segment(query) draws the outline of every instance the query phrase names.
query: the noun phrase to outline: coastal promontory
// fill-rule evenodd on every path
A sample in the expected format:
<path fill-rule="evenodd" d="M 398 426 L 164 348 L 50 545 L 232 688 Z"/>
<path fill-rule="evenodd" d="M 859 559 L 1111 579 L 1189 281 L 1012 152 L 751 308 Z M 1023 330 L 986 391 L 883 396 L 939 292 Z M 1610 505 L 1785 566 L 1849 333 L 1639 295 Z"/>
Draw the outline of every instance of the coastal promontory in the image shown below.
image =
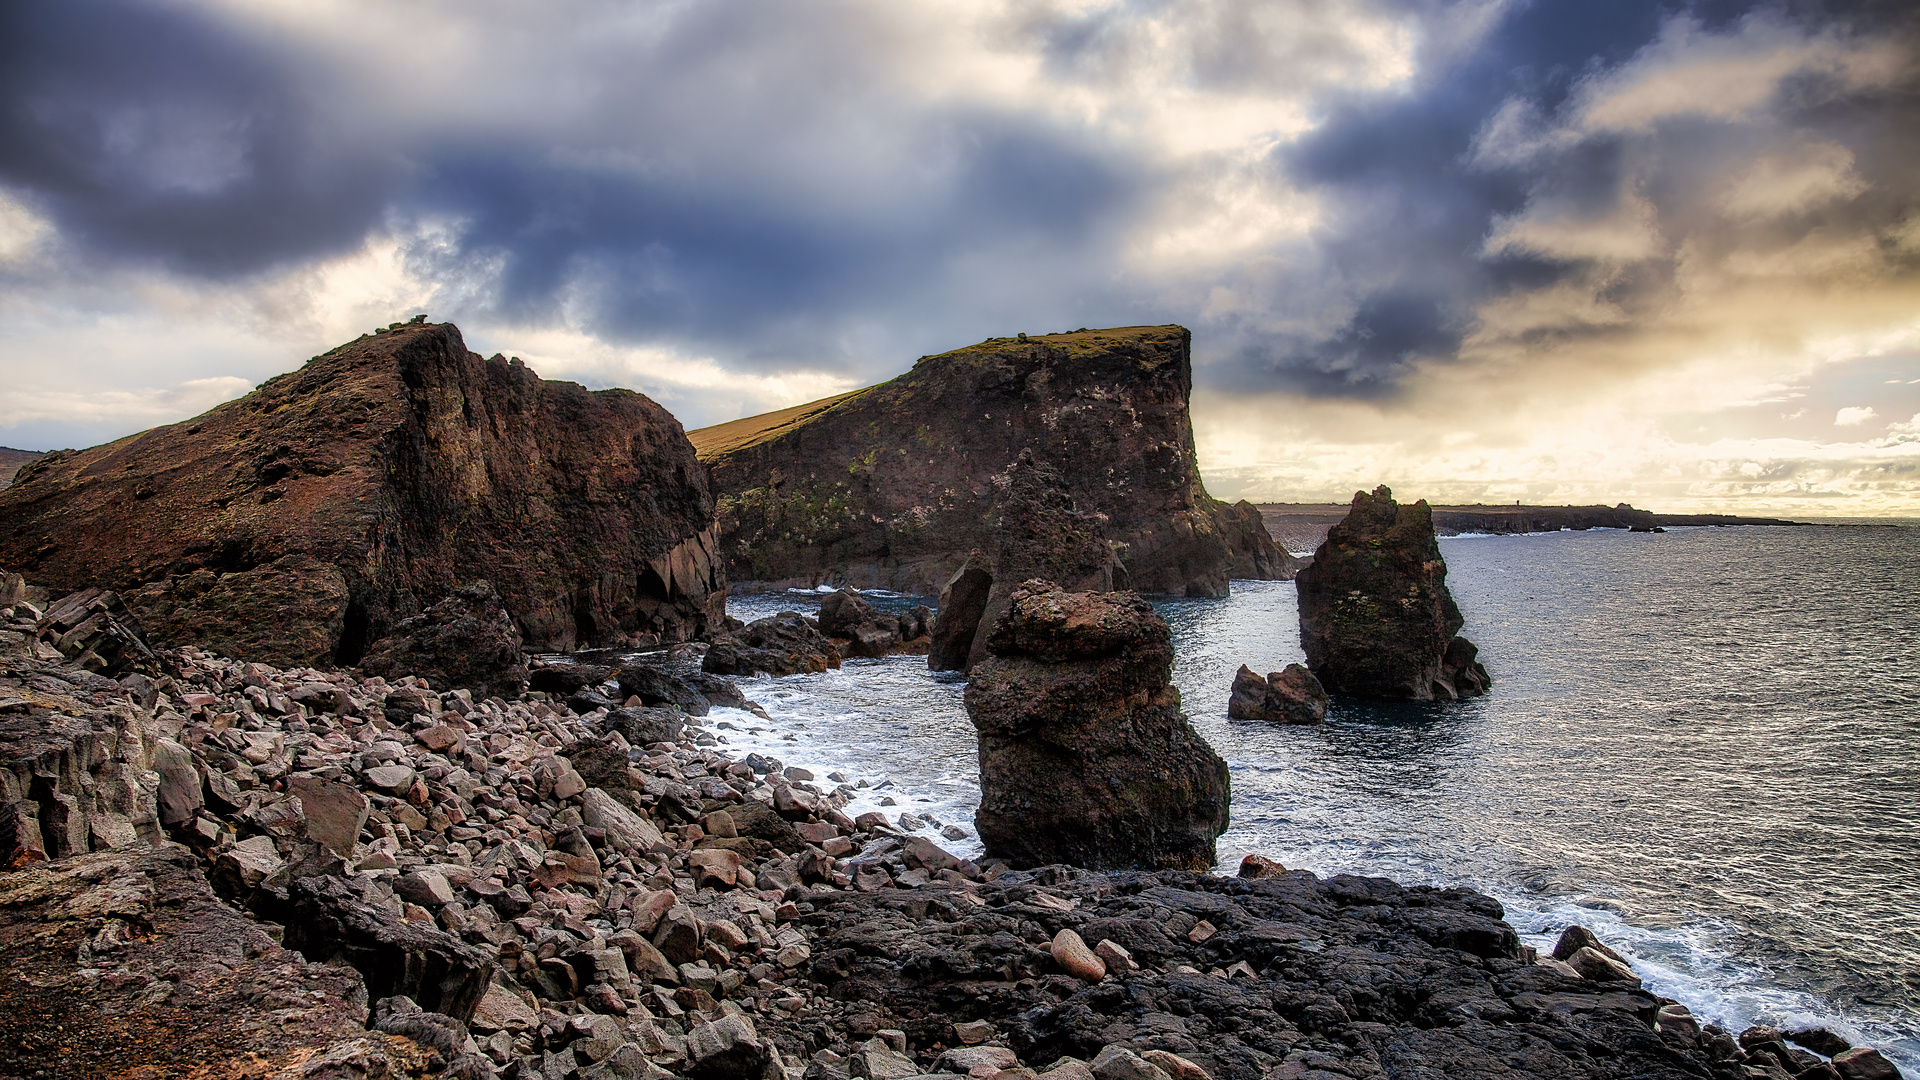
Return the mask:
<path fill-rule="evenodd" d="M 713 505 L 705 473 L 677 420 L 642 394 L 544 380 L 518 360 L 473 354 L 454 325 L 417 322 L 363 336 L 194 419 L 152 429 L 93 449 L 51 453 L 24 467 L 0 497 L 0 563 L 58 591 L 89 585 L 116 589 L 155 646 L 197 644 L 237 658 L 287 665 L 357 662 L 397 625 L 473 582 L 489 582 L 529 650 L 682 640 L 707 634 L 722 619 L 723 571 L 714 556 Z"/>
<path fill-rule="evenodd" d="M 1224 596 L 1230 578 L 1288 579 L 1297 564 L 1271 540 L 1252 504 L 1226 504 L 1208 495 L 1199 476 L 1188 409 L 1191 386 L 1190 333 L 1180 326 L 1148 326 L 989 340 L 922 360 L 890 382 L 795 408 L 693 431 L 689 436 L 710 470 L 718 506 L 720 543 L 729 579 L 749 587 L 814 586 L 823 583 L 936 595 L 975 551 L 990 559 L 999 544 L 1001 505 L 1020 486 L 1022 469 L 1043 476 L 1056 504 L 1094 520 L 1120 574 L 1111 587 L 1175 596 Z"/>

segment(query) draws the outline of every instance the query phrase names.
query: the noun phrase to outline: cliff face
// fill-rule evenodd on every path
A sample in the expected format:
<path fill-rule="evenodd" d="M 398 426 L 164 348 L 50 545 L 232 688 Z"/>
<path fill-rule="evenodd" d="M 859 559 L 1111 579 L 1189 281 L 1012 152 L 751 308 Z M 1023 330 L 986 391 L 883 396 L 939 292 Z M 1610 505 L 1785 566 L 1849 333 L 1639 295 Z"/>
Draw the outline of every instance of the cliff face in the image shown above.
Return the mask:
<path fill-rule="evenodd" d="M 690 437 L 711 472 L 719 509 L 720 546 L 730 579 L 754 586 L 845 584 L 933 595 L 974 551 L 995 551 L 1001 504 L 1024 452 L 1032 465 L 1060 478 L 1059 498 L 1076 512 L 1095 517 L 1124 574 L 1113 586 L 1159 595 L 1222 595 L 1230 577 L 1291 578 L 1295 562 L 1272 544 L 1251 504 L 1231 506 L 1209 497 L 1197 473 L 1189 415 L 1190 334 L 1179 326 L 1160 325 L 990 341 L 919 361 L 911 371 L 885 384 L 807 405 L 691 432 Z"/>
<path fill-rule="evenodd" d="M 193 643 L 244 659 L 285 664 L 354 663 L 394 625 L 476 579 L 493 583 L 530 650 L 696 637 L 721 622 L 724 578 L 713 556 L 712 503 L 704 473 L 677 420 L 641 394 L 544 381 L 519 362 L 471 354 L 454 325 L 408 325 L 344 345 L 192 421 L 153 429 L 88 451 L 50 454 L 24 469 L 0 496 L 0 563 L 56 590 L 95 584 L 117 589 L 155 644 Z"/>

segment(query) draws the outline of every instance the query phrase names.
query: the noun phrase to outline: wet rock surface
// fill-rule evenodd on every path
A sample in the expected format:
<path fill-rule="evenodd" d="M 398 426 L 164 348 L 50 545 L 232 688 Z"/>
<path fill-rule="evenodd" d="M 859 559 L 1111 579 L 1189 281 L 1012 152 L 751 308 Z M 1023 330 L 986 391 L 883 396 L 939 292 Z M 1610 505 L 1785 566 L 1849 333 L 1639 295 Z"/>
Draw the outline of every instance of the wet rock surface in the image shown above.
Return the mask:
<path fill-rule="evenodd" d="M 1296 578 L 1302 641 L 1310 670 L 1328 692 L 1389 699 L 1450 700 L 1486 693 L 1491 683 L 1472 643 L 1456 635 L 1464 621 L 1445 584 L 1446 567 L 1435 538 L 1431 514 L 1424 500 L 1404 507 L 1394 501 L 1390 490 L 1383 485 L 1371 493 L 1356 492 L 1349 514 L 1331 529 L 1309 565 Z"/>
<path fill-rule="evenodd" d="M 729 579 L 759 587 L 837 583 L 933 596 L 974 550 L 994 550 L 1001 477 L 1023 452 L 1062 476 L 1068 503 L 1105 519 L 1107 538 L 1119 546 L 1130 588 L 1169 595 L 1224 595 L 1230 576 L 1290 577 L 1294 560 L 1274 545 L 1251 504 L 1230 506 L 1208 495 L 1197 473 L 1188 404 L 1191 387 L 1190 334 L 1176 325 L 997 339 L 918 361 L 912 370 L 888 383 L 765 416 L 745 418 L 689 434 L 712 473 Z"/>
<path fill-rule="evenodd" d="M 760 672 L 781 675 L 837 669 L 841 666 L 841 654 L 813 619 L 795 612 L 783 611 L 716 635 L 702 662 L 702 671 L 720 675 L 750 675 Z"/>
<path fill-rule="evenodd" d="M 1181 711 L 1178 690 L 1172 686 L 1171 631 L 1150 605 L 1132 593 L 1068 593 L 1046 582 L 1030 580 L 1012 593 L 1007 614 L 990 635 L 989 658 L 974 668 L 964 701 L 978 734 L 982 801 L 975 822 L 988 854 L 1022 868 L 1062 861 L 1091 868 L 1208 868 L 1214 863 L 1214 840 L 1228 824 L 1229 781 L 1226 764 L 1194 730 Z"/>
<path fill-rule="evenodd" d="M 933 611 L 920 604 L 903 613 L 882 613 L 849 587 L 823 598 L 819 616 L 819 628 L 831 640 L 842 657 L 876 658 L 898 653 L 923 654 L 930 648 Z"/>
<path fill-rule="evenodd" d="M 28 465 L 0 495 L 0 564 L 63 593 L 88 586 L 116 590 L 155 647 L 194 644 L 244 659 L 283 665 L 354 663 L 396 626 L 477 579 L 491 582 L 530 648 L 541 650 L 688 640 L 719 626 L 725 570 L 716 564 L 706 472 L 673 416 L 640 394 L 542 380 L 517 360 L 471 354 L 454 326 L 420 324 L 364 336 L 193 420 L 156 428 L 94 449 L 51 453 Z"/>
<path fill-rule="evenodd" d="M 1262 677 L 1244 665 L 1237 672 L 1230 691 L 1228 715 L 1236 719 L 1259 720 L 1285 724 L 1319 724 L 1325 721 L 1329 705 L 1329 698 L 1324 688 L 1309 670 L 1298 664 L 1290 664 L 1283 670 Z"/>

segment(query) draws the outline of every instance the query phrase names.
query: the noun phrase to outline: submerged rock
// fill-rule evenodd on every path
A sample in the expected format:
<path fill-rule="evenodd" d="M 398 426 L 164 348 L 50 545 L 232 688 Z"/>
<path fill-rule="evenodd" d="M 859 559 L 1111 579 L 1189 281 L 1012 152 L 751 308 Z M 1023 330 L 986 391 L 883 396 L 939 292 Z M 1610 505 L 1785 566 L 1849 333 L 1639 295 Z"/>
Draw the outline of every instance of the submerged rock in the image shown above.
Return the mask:
<path fill-rule="evenodd" d="M 1181 713 L 1179 691 L 1171 685 L 1171 630 L 1148 603 L 1129 593 L 1070 593 L 1044 581 L 1028 581 L 1011 594 L 1007 615 L 991 633 L 989 658 L 974 668 L 964 699 L 978 735 L 982 802 L 974 820 L 989 858 L 1001 858 L 1020 868 L 1060 862 L 1092 868 L 1207 868 L 1215 861 L 1214 840 L 1228 824 L 1229 779 L 1226 766 Z"/>
<path fill-rule="evenodd" d="M 1263 720 L 1286 724 L 1319 724 L 1325 721 L 1329 705 L 1328 695 L 1319 680 L 1300 664 L 1289 664 L 1284 670 L 1270 673 L 1263 678 L 1244 665 L 1237 672 L 1231 688 L 1228 713 L 1234 719 Z"/>
<path fill-rule="evenodd" d="M 1302 641 L 1312 674 L 1331 692 L 1386 699 L 1451 700 L 1485 693 L 1491 682 L 1471 642 L 1456 636 L 1464 621 L 1445 584 L 1446 568 L 1436 541 L 1429 508 L 1424 499 L 1407 507 L 1397 504 L 1384 484 L 1372 493 L 1356 492 L 1349 515 L 1329 531 L 1310 564 L 1296 578 Z"/>
<path fill-rule="evenodd" d="M 51 453 L 30 465 L 0 495 L 0 564 L 58 592 L 96 586 L 118 591 L 155 648 L 198 643 L 239 659 L 287 665 L 357 662 L 401 622 L 478 578 L 491 582 L 530 649 L 549 651 L 702 637 L 721 623 L 724 573 L 713 552 L 713 504 L 704 470 L 674 417 L 642 395 L 542 380 L 519 361 L 470 353 L 452 324 L 403 326 L 349 343 L 200 416 L 83 451 Z"/>
<path fill-rule="evenodd" d="M 1169 595 L 1223 596 L 1233 576 L 1285 578 L 1296 564 L 1273 543 L 1251 504 L 1228 505 L 1208 495 L 1198 473 L 1188 407 L 1191 384 L 1190 333 L 1180 326 L 1151 326 L 993 340 L 918 361 L 912 370 L 885 384 L 794 408 L 697 430 L 689 436 L 712 472 L 729 578 L 761 587 L 812 586 L 828 580 L 919 595 L 933 595 L 975 551 L 994 550 L 1000 478 L 1024 452 L 1062 477 L 1067 504 L 1101 517 L 1128 580 L 1118 586 Z M 1009 588 L 1032 575 L 1062 580 L 1037 569 L 1004 577 Z"/>

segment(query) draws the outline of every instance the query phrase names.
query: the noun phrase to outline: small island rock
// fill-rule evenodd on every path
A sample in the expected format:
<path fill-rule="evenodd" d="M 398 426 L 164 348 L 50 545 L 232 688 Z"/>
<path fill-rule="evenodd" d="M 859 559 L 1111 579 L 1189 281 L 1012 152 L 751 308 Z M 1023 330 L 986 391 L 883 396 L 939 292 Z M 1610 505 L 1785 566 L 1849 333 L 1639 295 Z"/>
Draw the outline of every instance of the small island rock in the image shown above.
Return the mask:
<path fill-rule="evenodd" d="M 1456 636 L 1464 621 L 1445 584 L 1446 568 L 1436 541 L 1430 508 L 1424 499 L 1406 507 L 1396 503 L 1384 484 L 1370 494 L 1357 491 L 1347 517 L 1332 527 L 1310 565 L 1297 575 L 1302 642 L 1311 670 L 1328 691 L 1383 699 L 1452 700 L 1485 693 L 1491 682 L 1471 642 Z"/>
<path fill-rule="evenodd" d="M 1319 724 L 1325 721 L 1329 705 L 1328 694 L 1318 679 L 1306 668 L 1296 663 L 1262 677 L 1244 665 L 1238 671 L 1232 685 L 1228 714 L 1235 719 L 1262 720 L 1286 724 Z"/>

